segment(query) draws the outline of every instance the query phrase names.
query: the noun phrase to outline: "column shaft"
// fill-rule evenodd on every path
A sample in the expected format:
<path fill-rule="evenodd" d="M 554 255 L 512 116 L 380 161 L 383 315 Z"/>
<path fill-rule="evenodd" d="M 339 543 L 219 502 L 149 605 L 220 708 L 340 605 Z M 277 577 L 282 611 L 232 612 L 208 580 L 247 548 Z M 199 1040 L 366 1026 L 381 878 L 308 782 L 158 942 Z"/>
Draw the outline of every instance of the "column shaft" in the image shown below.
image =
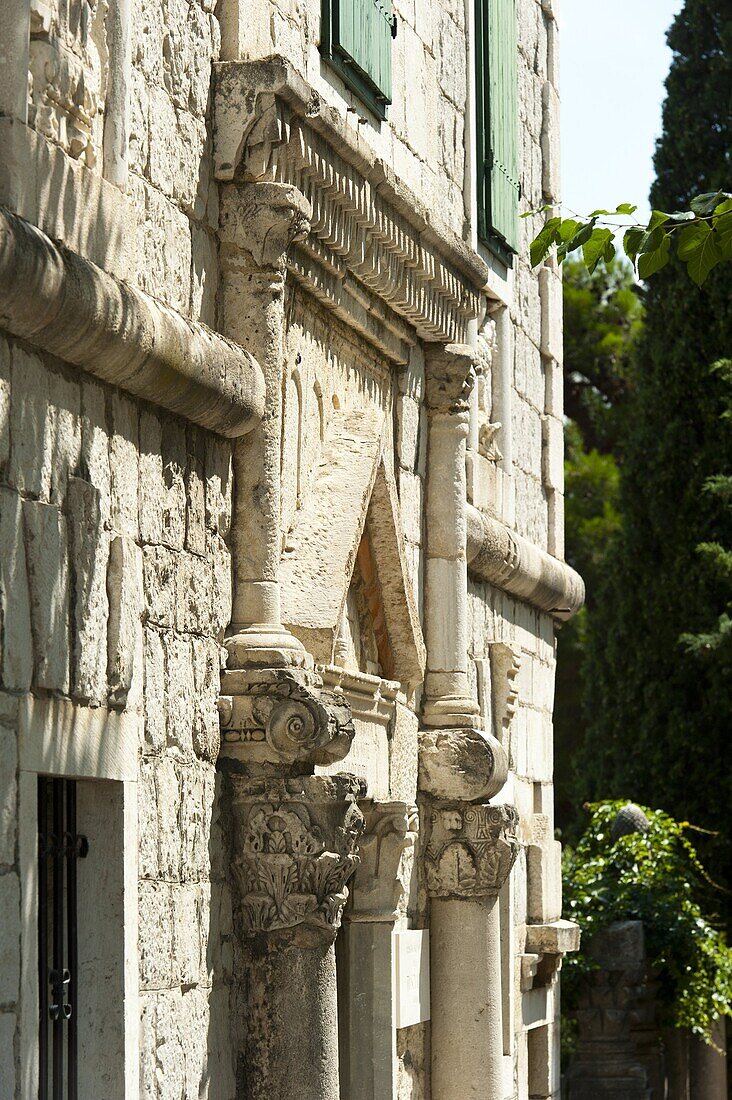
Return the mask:
<path fill-rule="evenodd" d="M 495 896 L 467 900 L 433 898 L 430 918 L 431 974 L 432 1100 L 501 1100 L 503 1095 L 502 1078 L 502 1029 L 499 907 Z"/>

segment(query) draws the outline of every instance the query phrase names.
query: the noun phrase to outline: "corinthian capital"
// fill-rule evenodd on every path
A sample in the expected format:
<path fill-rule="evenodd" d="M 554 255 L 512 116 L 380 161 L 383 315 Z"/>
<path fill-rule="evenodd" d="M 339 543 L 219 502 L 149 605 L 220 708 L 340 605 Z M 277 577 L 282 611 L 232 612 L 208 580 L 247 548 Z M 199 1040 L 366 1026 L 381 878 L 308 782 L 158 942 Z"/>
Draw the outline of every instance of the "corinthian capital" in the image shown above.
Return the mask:
<path fill-rule="evenodd" d="M 469 346 L 453 344 L 428 344 L 426 348 L 426 395 L 428 408 L 433 412 L 445 414 L 467 412 L 470 395 L 477 373 L 477 353 Z"/>
<path fill-rule="evenodd" d="M 294 185 L 272 182 L 253 182 L 241 185 L 233 184 L 223 189 L 221 208 L 221 237 L 225 261 L 231 262 L 233 257 L 244 255 L 253 268 L 283 271 L 288 250 L 293 243 L 306 237 L 310 229 L 311 207 L 307 199 Z"/>
<path fill-rule="evenodd" d="M 293 779 L 258 778 L 249 780 L 230 773 L 227 777 L 232 818 L 232 852 L 237 930 L 243 938 L 268 934 L 305 948 L 334 942 L 348 894 L 347 884 L 359 860 L 357 847 L 365 822 L 356 800 L 365 793 L 365 782 L 350 775 L 310 776 Z"/>
<path fill-rule="evenodd" d="M 472 804 L 461 802 L 431 802 L 425 856 L 427 887 L 432 896 L 441 897 L 467 898 L 496 895 L 507 879 L 520 848 L 516 834 L 519 817 L 515 808 L 509 805 Z"/>
<path fill-rule="evenodd" d="M 398 915 L 398 908 L 404 887 L 398 875 L 403 853 L 414 845 L 418 826 L 417 808 L 404 802 L 381 802 L 365 801 L 360 805 L 365 819 L 365 832 L 360 845 L 361 860 L 352 884 L 353 904 L 346 916 L 351 922 L 393 922 Z"/>
<path fill-rule="evenodd" d="M 222 755 L 237 757 L 245 763 L 301 764 L 306 767 L 327 765 L 343 759 L 349 751 L 355 732 L 349 705 L 343 693 L 323 689 L 322 679 L 312 669 L 253 669 L 227 670 L 222 678 L 223 694 L 218 702 L 222 735 Z"/>

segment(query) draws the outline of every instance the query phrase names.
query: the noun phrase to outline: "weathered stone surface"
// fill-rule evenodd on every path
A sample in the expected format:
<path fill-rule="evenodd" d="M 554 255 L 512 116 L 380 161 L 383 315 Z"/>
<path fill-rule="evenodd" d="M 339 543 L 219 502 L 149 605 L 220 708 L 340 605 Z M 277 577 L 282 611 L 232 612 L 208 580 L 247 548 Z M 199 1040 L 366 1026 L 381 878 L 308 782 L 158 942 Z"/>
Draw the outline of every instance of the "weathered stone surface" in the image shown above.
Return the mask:
<path fill-rule="evenodd" d="M 99 490 L 92 484 L 79 478 L 69 478 L 67 499 L 73 584 L 73 617 L 72 694 L 82 700 L 100 706 L 106 698 L 106 648 L 109 607 L 106 582 L 110 538 L 103 524 L 102 508 Z"/>
<path fill-rule="evenodd" d="M 15 493 L 0 487 L 0 572 L 2 607 L 2 685 L 11 690 L 22 691 L 30 688 L 33 672 L 33 646 L 31 628 L 30 596 L 27 573 L 22 506 L 21 498 Z"/>
<path fill-rule="evenodd" d="M 69 689 L 69 651 L 70 647 L 68 538 L 66 517 L 53 505 L 27 500 L 22 503 L 30 600 L 31 629 L 34 647 L 34 681 L 37 686 L 66 693 Z"/>
<path fill-rule="evenodd" d="M 14 871 L 0 874 L 0 1004 L 11 1006 L 17 1003 L 19 995 L 20 971 L 20 888 L 18 874 Z"/>
<path fill-rule="evenodd" d="M 142 675 L 142 636 L 143 584 L 142 553 L 132 539 L 122 536 L 117 536 L 111 540 L 107 577 L 107 593 L 109 604 L 109 623 L 107 639 L 107 671 L 109 700 L 112 705 L 123 705 L 128 701 L 135 678 L 138 682 Z"/>

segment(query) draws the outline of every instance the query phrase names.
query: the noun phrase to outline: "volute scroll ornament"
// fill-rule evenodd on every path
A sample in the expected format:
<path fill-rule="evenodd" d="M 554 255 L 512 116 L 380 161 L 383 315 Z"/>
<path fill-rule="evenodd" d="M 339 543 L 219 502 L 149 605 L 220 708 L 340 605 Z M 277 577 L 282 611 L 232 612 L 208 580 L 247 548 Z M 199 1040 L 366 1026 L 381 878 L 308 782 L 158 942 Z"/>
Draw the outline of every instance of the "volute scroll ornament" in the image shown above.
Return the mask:
<path fill-rule="evenodd" d="M 350 775 L 301 777 L 296 779 L 247 779 L 230 774 L 233 838 L 232 859 L 238 932 L 245 938 L 266 935 L 306 948 L 333 943 L 348 895 L 347 883 L 359 862 L 357 845 L 364 828 L 364 820 L 356 800 L 365 793 L 365 781 Z"/>
<path fill-rule="evenodd" d="M 356 734 L 349 705 L 342 692 L 326 690 L 319 675 L 309 669 L 252 669 L 227 671 L 222 679 L 225 693 L 219 700 L 223 755 L 238 757 L 248 763 L 277 763 L 287 765 L 297 762 L 309 766 L 325 766 L 344 759 Z"/>
<path fill-rule="evenodd" d="M 435 897 L 473 898 L 495 896 L 506 882 L 518 853 L 519 843 L 516 834 L 519 818 L 514 806 L 503 805 L 433 802 L 430 807 L 425 858 L 425 866 L 428 892 Z"/>

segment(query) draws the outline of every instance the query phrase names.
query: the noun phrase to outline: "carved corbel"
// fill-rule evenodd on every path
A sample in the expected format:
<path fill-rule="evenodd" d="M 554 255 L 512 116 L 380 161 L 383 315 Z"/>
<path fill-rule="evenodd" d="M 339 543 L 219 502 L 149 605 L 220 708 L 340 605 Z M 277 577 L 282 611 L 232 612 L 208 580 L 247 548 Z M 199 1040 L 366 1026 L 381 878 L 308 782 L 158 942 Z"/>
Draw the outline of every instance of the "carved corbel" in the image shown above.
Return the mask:
<path fill-rule="evenodd" d="M 350 922 L 393 922 L 398 917 L 398 909 L 404 888 L 398 874 L 404 851 L 414 846 L 418 827 L 417 808 L 404 802 L 376 802 L 368 800 L 360 804 L 365 820 L 365 832 L 360 845 L 361 861 L 352 883 L 352 905 L 345 915 Z"/>
<path fill-rule="evenodd" d="M 318 675 L 308 669 L 265 668 L 226 671 L 223 678 L 224 695 L 218 700 L 222 735 L 221 755 L 234 757 L 248 764 L 268 763 L 286 765 L 297 763 L 306 768 L 316 765 L 325 766 L 343 759 L 349 751 L 355 732 L 349 705 L 342 692 L 325 690 Z"/>
<path fill-rule="evenodd" d="M 440 799 L 453 799 L 470 802 L 492 798 L 501 790 L 508 776 L 508 757 L 505 750 L 495 737 L 473 727 L 441 730 L 425 730 L 420 734 L 419 757 L 419 787 L 421 792 Z"/>
<path fill-rule="evenodd" d="M 348 895 L 347 883 L 359 862 L 358 845 L 365 823 L 356 801 L 365 794 L 365 781 L 349 775 L 300 777 L 295 779 L 245 778 L 231 774 L 228 778 L 233 830 L 232 859 L 235 920 L 238 933 L 243 939 L 264 936 L 305 948 L 334 943 Z"/>
<path fill-rule="evenodd" d="M 478 805 L 461 802 L 432 802 L 429 811 L 425 855 L 427 889 L 432 897 L 465 899 L 496 896 L 508 878 L 518 853 L 519 843 L 516 834 L 519 818 L 516 809 L 509 805 Z"/>
<path fill-rule="evenodd" d="M 479 368 L 475 351 L 469 346 L 449 344 L 447 345 L 430 345 L 429 368 L 426 373 L 426 397 L 428 410 L 433 413 L 446 415 L 462 413 L 468 414 L 470 395 L 475 383 Z"/>

